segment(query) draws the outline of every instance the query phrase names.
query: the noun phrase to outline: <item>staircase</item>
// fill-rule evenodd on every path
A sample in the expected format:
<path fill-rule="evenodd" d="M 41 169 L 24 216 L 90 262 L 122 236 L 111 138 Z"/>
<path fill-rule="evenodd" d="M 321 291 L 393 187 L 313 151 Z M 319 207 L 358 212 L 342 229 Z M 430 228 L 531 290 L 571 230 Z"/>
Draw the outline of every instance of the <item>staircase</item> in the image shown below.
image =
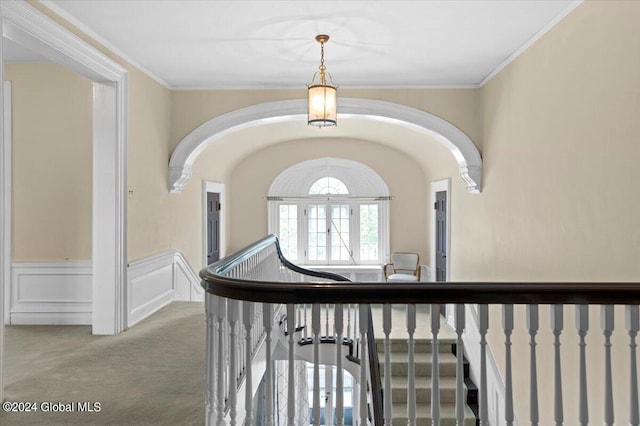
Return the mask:
<path fill-rule="evenodd" d="M 404 426 L 408 424 L 407 407 L 408 382 L 407 343 L 406 339 L 391 338 L 391 373 L 393 425 L 400 425 Z M 432 424 L 430 403 L 431 399 L 432 343 L 430 339 L 415 339 L 415 382 L 417 422 L 417 426 L 428 426 Z M 440 406 L 440 426 L 455 426 L 456 357 L 453 352 L 455 348 L 455 341 L 448 339 L 439 339 Z M 466 404 L 464 426 L 473 426 L 477 425 L 477 419 L 470 407 Z M 384 339 L 376 339 L 376 346 L 380 361 L 384 360 Z M 467 379 L 465 381 L 467 390 L 464 395 L 469 396 L 468 389 L 474 385 Z M 382 382 L 384 383 L 384 372 L 381 365 Z M 465 372 L 468 372 L 468 366 L 465 366 Z"/>

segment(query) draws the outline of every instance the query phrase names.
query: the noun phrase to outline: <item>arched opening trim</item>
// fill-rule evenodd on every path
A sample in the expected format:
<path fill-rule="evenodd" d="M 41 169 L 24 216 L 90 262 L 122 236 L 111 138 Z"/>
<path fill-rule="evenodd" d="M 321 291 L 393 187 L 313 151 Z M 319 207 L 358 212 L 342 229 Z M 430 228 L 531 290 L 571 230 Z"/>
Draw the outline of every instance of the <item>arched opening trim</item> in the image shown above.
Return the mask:
<path fill-rule="evenodd" d="M 384 101 L 356 98 L 340 98 L 338 104 L 341 118 L 357 118 L 392 123 L 429 135 L 449 150 L 458 164 L 460 176 L 466 183 L 468 192 L 477 193 L 481 191 L 482 161 L 479 151 L 468 136 L 458 128 L 442 118 L 418 109 L 399 104 Z M 171 193 L 180 193 L 192 174 L 192 166 L 199 155 L 209 146 L 229 134 L 248 128 L 276 122 L 296 120 L 303 122 L 306 118 L 306 99 L 262 103 L 233 111 L 214 118 L 199 126 L 178 143 L 172 154 L 169 165 L 169 189 Z"/>

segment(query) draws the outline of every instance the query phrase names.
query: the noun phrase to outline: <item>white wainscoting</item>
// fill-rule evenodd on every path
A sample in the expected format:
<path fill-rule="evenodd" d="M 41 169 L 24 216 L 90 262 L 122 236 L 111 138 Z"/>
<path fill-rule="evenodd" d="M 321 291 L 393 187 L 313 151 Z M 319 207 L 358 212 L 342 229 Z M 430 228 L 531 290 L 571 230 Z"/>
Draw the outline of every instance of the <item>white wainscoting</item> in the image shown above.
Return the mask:
<path fill-rule="evenodd" d="M 184 301 L 204 301 L 203 293 L 198 276 L 183 255 L 177 251 L 168 251 L 129 264 L 128 275 L 128 327 L 135 324 L 175 300 Z"/>
<path fill-rule="evenodd" d="M 61 261 L 59 262 L 27 262 L 13 263 L 11 269 L 10 304 L 8 323 L 16 325 L 21 324 L 65 324 L 74 325 L 83 324 L 90 325 L 92 321 L 92 266 L 90 261 Z"/>
<path fill-rule="evenodd" d="M 11 268 L 11 279 L 5 323 L 16 325 L 37 324 L 92 325 L 92 288 L 93 282 L 92 265 L 91 261 L 60 261 L 58 262 L 14 262 Z M 200 302 L 204 300 L 204 291 L 200 285 L 200 279 L 189 263 L 179 251 L 167 251 L 129 264 L 127 281 L 128 297 L 128 317 L 127 326 L 132 326 L 173 301 L 191 301 Z"/>

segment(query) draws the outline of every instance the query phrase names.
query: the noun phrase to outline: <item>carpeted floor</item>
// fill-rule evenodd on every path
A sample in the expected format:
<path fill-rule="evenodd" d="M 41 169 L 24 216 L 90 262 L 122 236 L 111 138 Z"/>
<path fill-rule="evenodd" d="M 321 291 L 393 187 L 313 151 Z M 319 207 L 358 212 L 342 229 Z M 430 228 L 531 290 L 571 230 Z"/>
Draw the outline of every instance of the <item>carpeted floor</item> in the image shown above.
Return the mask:
<path fill-rule="evenodd" d="M 0 412 L 0 424 L 4 426 L 25 425 L 204 425 L 204 386 L 205 320 L 203 303 L 174 302 L 124 333 L 114 336 L 92 336 L 89 326 L 12 326 L 5 328 L 6 357 L 5 370 L 5 401 L 36 403 L 37 412 L 10 413 Z M 62 408 L 73 408 L 73 413 L 44 412 L 47 408 L 54 410 L 61 405 L 55 403 L 66 403 Z M 84 407 L 98 408 L 91 403 L 100 403 L 100 411 L 78 412 Z"/>

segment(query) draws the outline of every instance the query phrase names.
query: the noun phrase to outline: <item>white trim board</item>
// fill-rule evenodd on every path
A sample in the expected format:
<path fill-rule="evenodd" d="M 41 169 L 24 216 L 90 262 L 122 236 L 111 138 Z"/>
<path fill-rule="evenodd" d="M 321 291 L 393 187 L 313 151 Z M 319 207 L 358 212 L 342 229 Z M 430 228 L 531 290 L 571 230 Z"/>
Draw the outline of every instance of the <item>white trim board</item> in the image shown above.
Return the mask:
<path fill-rule="evenodd" d="M 4 323 L 9 324 L 10 304 L 11 262 L 12 228 L 12 198 L 5 195 L 0 197 L 2 217 L 0 218 L 1 224 L 0 232 L 2 235 L 2 245 L 0 248 L 0 259 L 2 271 L 1 279 L 4 284 L 0 290 L 4 295 L 4 303 L 0 304 L 0 312 L 4 311 L 0 317 Z M 4 95 L 3 116 L 3 129 L 4 133 L 3 138 L 2 148 L 3 187 L 0 191 L 4 194 L 10 194 L 12 186 L 12 82 L 3 82 Z"/>
<path fill-rule="evenodd" d="M 92 317 L 92 266 L 90 261 L 63 261 L 59 262 L 17 262 L 12 264 L 11 270 L 10 303 L 8 323 L 13 325 L 24 324 L 90 325 Z"/>
<path fill-rule="evenodd" d="M 358 118 L 395 124 L 428 135 L 447 149 L 457 162 L 460 176 L 467 185 L 467 190 L 472 193 L 481 193 L 482 159 L 476 146 L 464 132 L 446 120 L 424 111 L 401 104 L 377 100 L 357 98 L 338 98 L 338 105 L 342 118 Z M 169 166 L 169 192 L 180 193 L 192 175 L 192 166 L 199 155 L 209 146 L 216 143 L 227 135 L 237 131 L 270 123 L 290 121 L 301 121 L 305 120 L 306 98 L 262 103 L 232 111 L 213 118 L 193 130 L 178 143 L 171 155 Z M 431 139 L 425 139 L 425 143 L 430 143 Z"/>
<path fill-rule="evenodd" d="M 0 13 L 3 37 L 23 46 L 85 77 L 94 82 L 93 155 L 93 254 L 93 289 L 92 326 L 94 334 L 114 334 L 126 329 L 126 167 L 127 122 L 128 118 L 128 73 L 123 67 L 24 1 L 0 1 Z M 0 176 L 4 181 L 0 184 L 0 196 L 5 204 L 10 203 L 11 189 L 4 180 L 7 172 L 3 161 Z M 8 236 L 5 230 L 12 225 L 6 224 L 1 236 L 0 246 L 5 247 Z M 10 248 L 3 252 L 2 266 L 7 265 L 11 258 Z M 3 152 L 8 143 L 3 136 Z M 4 298 L 4 292 L 0 292 L 0 297 Z M 7 276 L 4 270 L 1 276 Z M 1 357 L 4 344 L 0 350 Z"/>

